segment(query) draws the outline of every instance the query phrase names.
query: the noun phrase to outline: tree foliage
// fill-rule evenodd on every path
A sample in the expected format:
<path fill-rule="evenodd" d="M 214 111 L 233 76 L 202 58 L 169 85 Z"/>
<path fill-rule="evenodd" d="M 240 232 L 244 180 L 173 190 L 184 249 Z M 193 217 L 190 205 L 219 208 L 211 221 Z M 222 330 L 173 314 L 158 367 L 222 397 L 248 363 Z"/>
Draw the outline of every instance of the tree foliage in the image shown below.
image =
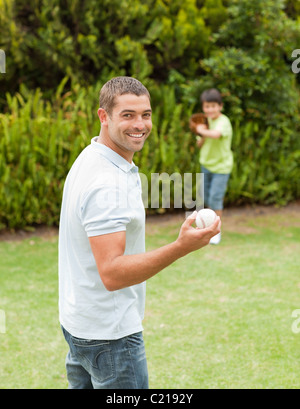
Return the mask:
<path fill-rule="evenodd" d="M 114 75 L 129 75 L 138 78 L 149 88 L 152 99 L 154 125 L 152 134 L 143 151 L 136 155 L 136 162 L 149 179 L 152 172 L 199 172 L 198 154 L 193 136 L 187 128 L 190 113 L 201 110 L 199 95 L 205 88 L 216 87 L 221 91 L 224 101 L 224 111 L 230 118 L 234 127 L 233 147 L 235 163 L 225 204 L 260 203 L 284 204 L 300 197 L 300 179 L 299 96 L 300 76 L 291 71 L 292 51 L 300 47 L 300 8 L 298 0 L 89 0 L 0 0 L 0 48 L 6 53 L 6 74 L 0 74 L 0 160 L 0 226 L 20 227 L 35 223 L 57 223 L 63 182 L 69 168 L 80 151 L 98 131 L 97 106 L 98 93 L 102 84 Z"/>
<path fill-rule="evenodd" d="M 5 50 L 7 58 L 7 74 L 0 77 L 2 91 L 2 103 L 5 92 L 15 93 L 23 82 L 30 90 L 39 87 L 50 95 L 64 77 L 68 76 L 73 84 L 87 86 L 115 75 L 132 75 L 149 84 L 169 83 L 182 91 L 177 94 L 179 98 L 185 96 L 194 101 L 193 91 L 211 85 L 219 87 L 226 98 L 233 115 L 269 117 L 269 111 L 283 110 L 283 114 L 294 114 L 295 110 L 291 108 L 299 91 L 296 82 L 297 78 L 291 71 L 291 52 L 300 44 L 299 3 L 295 0 L 284 1 L 280 0 L 179 0 L 91 0 L 83 2 L 78 0 L 0 0 L 1 20 L 0 48 Z M 278 104 L 278 98 L 283 98 L 282 104 Z"/>
<path fill-rule="evenodd" d="M 205 1 L 202 7 L 198 7 L 195 0 L 170 1 L 156 0 L 91 0 L 84 2 L 77 0 L 1 0 L 1 46 L 6 52 L 9 67 L 4 85 L 10 92 L 17 89 L 18 84 L 25 82 L 31 89 L 38 86 L 44 89 L 53 89 L 66 74 L 74 81 L 84 85 L 93 83 L 107 73 L 124 73 L 137 76 L 142 80 L 149 77 L 159 81 L 166 80 L 171 69 L 176 69 L 189 78 L 199 74 L 199 60 L 208 55 L 210 44 L 209 37 L 211 33 L 210 22 L 215 29 L 221 21 L 222 2 Z"/>

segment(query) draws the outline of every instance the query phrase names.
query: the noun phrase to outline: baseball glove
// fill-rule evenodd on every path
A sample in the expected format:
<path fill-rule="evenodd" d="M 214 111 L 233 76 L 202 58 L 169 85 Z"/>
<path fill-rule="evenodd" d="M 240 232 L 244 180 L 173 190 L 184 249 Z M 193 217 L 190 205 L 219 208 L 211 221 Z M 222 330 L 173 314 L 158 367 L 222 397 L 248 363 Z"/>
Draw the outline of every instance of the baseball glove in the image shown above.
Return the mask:
<path fill-rule="evenodd" d="M 205 124 L 208 128 L 208 121 L 206 116 L 202 113 L 194 113 L 190 118 L 189 124 L 190 128 L 190 129 L 193 133 L 197 133 L 196 128 L 198 124 Z"/>

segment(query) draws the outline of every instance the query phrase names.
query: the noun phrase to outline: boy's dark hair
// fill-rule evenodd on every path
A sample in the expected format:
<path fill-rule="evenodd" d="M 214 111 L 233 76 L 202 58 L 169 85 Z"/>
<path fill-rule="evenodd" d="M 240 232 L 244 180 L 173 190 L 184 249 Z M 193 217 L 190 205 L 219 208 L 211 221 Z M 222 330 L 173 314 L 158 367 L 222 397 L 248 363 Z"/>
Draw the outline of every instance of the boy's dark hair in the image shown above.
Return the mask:
<path fill-rule="evenodd" d="M 222 97 L 220 92 L 216 89 L 212 88 L 212 89 L 205 90 L 201 95 L 200 99 L 201 103 L 208 102 L 215 102 L 221 105 L 222 103 Z"/>

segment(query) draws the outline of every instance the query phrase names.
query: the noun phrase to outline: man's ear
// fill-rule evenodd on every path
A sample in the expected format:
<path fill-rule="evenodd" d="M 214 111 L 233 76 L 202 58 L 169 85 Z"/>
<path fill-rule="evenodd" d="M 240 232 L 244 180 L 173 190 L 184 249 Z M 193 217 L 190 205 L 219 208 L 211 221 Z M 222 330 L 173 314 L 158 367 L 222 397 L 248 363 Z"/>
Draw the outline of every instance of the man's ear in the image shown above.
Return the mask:
<path fill-rule="evenodd" d="M 102 126 L 104 125 L 104 126 L 108 124 L 108 115 L 106 111 L 103 108 L 99 108 L 97 112 L 98 114 L 98 116 Z"/>

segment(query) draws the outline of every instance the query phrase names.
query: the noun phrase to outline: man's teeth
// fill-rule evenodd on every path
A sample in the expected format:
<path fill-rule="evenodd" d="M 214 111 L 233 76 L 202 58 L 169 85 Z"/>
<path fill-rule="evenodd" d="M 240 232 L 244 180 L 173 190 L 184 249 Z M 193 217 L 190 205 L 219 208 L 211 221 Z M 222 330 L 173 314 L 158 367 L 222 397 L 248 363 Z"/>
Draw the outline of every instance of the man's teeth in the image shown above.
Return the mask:
<path fill-rule="evenodd" d="M 129 136 L 137 138 L 141 138 L 143 135 L 143 133 L 139 133 L 141 134 L 129 134 Z"/>

